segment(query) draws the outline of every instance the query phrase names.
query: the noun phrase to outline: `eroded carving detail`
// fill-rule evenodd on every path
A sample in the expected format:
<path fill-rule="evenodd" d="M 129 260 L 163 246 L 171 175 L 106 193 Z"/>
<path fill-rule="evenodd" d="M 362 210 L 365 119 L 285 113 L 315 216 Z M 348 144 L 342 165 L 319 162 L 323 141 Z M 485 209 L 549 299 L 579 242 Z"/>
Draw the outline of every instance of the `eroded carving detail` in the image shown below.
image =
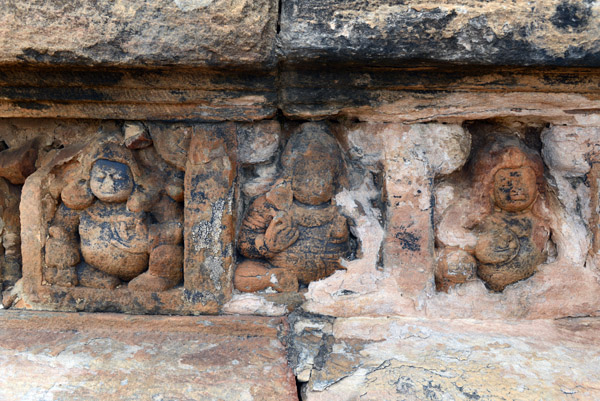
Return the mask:
<path fill-rule="evenodd" d="M 246 292 L 253 292 L 271 288 L 280 292 L 297 291 L 297 287 L 328 276 L 341 267 L 339 260 L 350 253 L 349 229 L 347 219 L 340 213 L 333 200 L 342 173 L 343 163 L 341 152 L 336 141 L 323 125 L 305 123 L 298 132 L 290 138 L 281 157 L 282 177 L 273 184 L 269 191 L 252 202 L 242 223 L 238 241 L 238 250 L 246 259 L 238 265 L 234 279 L 235 289 Z"/>
<path fill-rule="evenodd" d="M 502 138 L 478 154 L 473 164 L 473 183 L 470 192 L 458 202 L 447 208 L 437 230 L 437 241 L 445 246 L 439 253 L 436 274 L 436 285 L 438 290 L 445 291 L 451 286 L 471 280 L 477 274 L 492 291 L 502 292 L 506 286 L 532 276 L 545 258 L 544 251 L 551 232 L 543 211 L 545 203 L 542 160 L 539 155 L 513 138 Z"/>
<path fill-rule="evenodd" d="M 82 162 L 78 171 L 74 172 L 61 193 L 61 202 L 48 230 L 49 237 L 46 243 L 44 278 L 50 284 L 112 289 L 127 281 L 129 289 L 136 291 L 163 291 L 176 285 L 182 280 L 183 248 L 182 225 L 183 173 L 167 165 L 156 153 L 148 136 L 142 131 L 126 130 L 125 142 L 130 148 L 123 146 L 117 138 L 100 141 Z"/>
<path fill-rule="evenodd" d="M 21 186 L 29 175 L 35 171 L 35 166 L 38 154 L 38 142 L 35 138 L 16 148 L 3 149 L 0 153 L 0 188 L 0 254 L 2 258 L 0 262 L 0 289 L 7 288 L 15 284 L 17 280 L 21 278 L 21 249 L 19 207 L 21 192 Z"/>

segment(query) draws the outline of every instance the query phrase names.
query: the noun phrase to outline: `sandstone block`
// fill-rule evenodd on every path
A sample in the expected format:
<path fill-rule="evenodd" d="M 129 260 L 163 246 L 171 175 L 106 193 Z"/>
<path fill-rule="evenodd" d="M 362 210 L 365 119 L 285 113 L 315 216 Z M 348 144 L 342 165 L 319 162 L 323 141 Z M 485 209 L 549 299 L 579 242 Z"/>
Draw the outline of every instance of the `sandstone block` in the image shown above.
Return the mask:
<path fill-rule="evenodd" d="M 118 131 L 100 133 L 64 148 L 49 162 L 31 176 L 24 188 L 25 197 L 22 204 L 23 244 L 25 250 L 24 287 L 19 306 L 42 309 L 105 311 L 117 311 L 135 313 L 175 313 L 179 314 L 216 313 L 222 300 L 194 296 L 198 283 L 193 280 L 193 274 L 186 275 L 184 256 L 184 231 L 183 216 L 184 172 L 161 157 L 151 142 L 131 149 L 123 145 L 129 138 Z M 185 160 L 188 149 L 180 149 Z M 177 135 L 173 135 L 168 141 L 177 141 Z M 196 177 L 191 170 L 186 177 Z M 227 238 L 223 238 L 223 246 L 227 246 Z M 163 144 L 162 138 L 154 144 Z"/>
<path fill-rule="evenodd" d="M 85 2 L 32 2 L 11 1 L 3 3 L 0 15 L 0 34 L 3 38 L 0 48 L 0 64 L 14 64 L 24 62 L 28 64 L 79 65 L 147 66 L 176 65 L 191 67 L 227 66 L 264 68 L 275 65 L 274 44 L 276 31 L 277 3 L 270 0 L 251 1 L 191 0 L 163 1 L 144 3 L 133 1 L 123 1 L 115 2 L 107 0 L 89 4 Z"/>
<path fill-rule="evenodd" d="M 184 286 L 190 297 L 204 303 L 210 302 L 225 303 L 231 296 L 234 265 L 235 207 L 237 168 L 235 125 L 231 122 L 222 124 L 209 124 L 197 126 L 191 137 L 186 168 L 185 185 L 184 235 L 186 244 L 184 259 Z"/>
<path fill-rule="evenodd" d="M 541 320 L 521 322 L 458 320 L 427 320 L 403 318 L 368 319 L 351 318 L 336 320 L 329 336 L 319 342 L 321 349 L 318 361 L 312 368 L 310 377 L 303 390 L 303 400 L 389 400 L 393 399 L 422 400 L 430 399 L 481 400 L 568 399 L 579 400 L 597 399 L 600 395 L 598 363 L 593 362 L 599 357 L 598 319 Z M 313 329 L 308 325 L 302 332 L 308 337 Z"/>
<path fill-rule="evenodd" d="M 199 400 L 249 400 L 298 401 L 295 380 L 286 358 L 286 350 L 278 336 L 285 333 L 285 326 L 281 318 L 201 317 L 184 317 L 132 316 L 108 314 L 80 314 L 0 311 L 0 358 L 4 372 L 0 379 L 0 399 L 31 401 L 51 398 L 57 400 Z"/>
<path fill-rule="evenodd" d="M 358 0 L 339 2 L 334 0 L 324 1 L 287 0 L 282 3 L 281 30 L 280 35 L 285 61 L 298 63 L 312 61 L 375 62 L 379 64 L 399 64 L 408 60 L 426 60 L 430 62 L 455 62 L 463 64 L 599 66 L 600 62 L 598 47 L 600 35 L 597 8 L 594 2 L 555 0 L 538 1 L 533 4 L 521 2 L 495 1 L 488 2 L 447 0 L 434 2 L 425 0 L 402 3 L 387 0 L 365 3 Z"/>

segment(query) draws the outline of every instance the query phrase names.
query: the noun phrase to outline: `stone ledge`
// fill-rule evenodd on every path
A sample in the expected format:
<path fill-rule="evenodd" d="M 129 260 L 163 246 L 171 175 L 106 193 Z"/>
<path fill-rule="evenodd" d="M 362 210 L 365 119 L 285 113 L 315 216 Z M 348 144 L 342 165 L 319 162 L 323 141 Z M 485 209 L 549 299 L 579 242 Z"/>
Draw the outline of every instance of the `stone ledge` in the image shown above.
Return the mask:
<path fill-rule="evenodd" d="M 306 382 L 302 400 L 426 400 L 591 400 L 600 398 L 600 370 L 597 362 L 600 355 L 600 319 L 594 318 L 526 321 L 429 320 L 391 317 L 387 318 L 352 318 L 327 321 L 302 318 L 294 321 L 291 328 L 301 349 L 315 350 L 314 355 L 306 351 L 300 358 L 295 370 Z"/>
<path fill-rule="evenodd" d="M 220 71 L 192 68 L 119 69 L 111 68 L 30 68 L 0 67 L 0 117 L 9 117 L 103 119 L 179 120 L 214 121 L 232 120 L 237 121 L 251 121 L 272 117 L 276 112 L 276 76 L 271 72 L 258 72 Z"/>
<path fill-rule="evenodd" d="M 1 310 L 0 315 L 0 364 L 4 373 L 0 376 L 0 399 L 38 400 L 43 399 L 66 400 L 275 400 L 297 400 L 295 379 L 286 361 L 286 350 L 278 338 L 285 330 L 285 323 L 281 318 L 239 317 L 181 317 L 133 316 L 109 314 L 79 314 L 39 312 L 35 313 Z"/>

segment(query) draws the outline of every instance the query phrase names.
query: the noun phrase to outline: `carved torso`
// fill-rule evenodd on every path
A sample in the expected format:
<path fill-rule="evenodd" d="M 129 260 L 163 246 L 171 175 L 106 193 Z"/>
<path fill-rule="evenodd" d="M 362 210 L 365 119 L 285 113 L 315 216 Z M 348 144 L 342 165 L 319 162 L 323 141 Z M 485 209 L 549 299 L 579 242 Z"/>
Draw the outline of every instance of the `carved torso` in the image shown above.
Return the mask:
<path fill-rule="evenodd" d="M 93 205 L 84 211 L 81 216 L 79 230 L 81 241 L 81 250 L 84 260 L 97 269 L 125 280 L 130 280 L 138 275 L 148 267 L 148 228 L 145 212 L 135 213 L 128 211 L 125 203 L 113 204 L 108 204 L 97 200 Z"/>
<path fill-rule="evenodd" d="M 270 263 L 274 266 L 296 270 L 300 282 L 305 284 L 328 276 L 339 268 L 339 259 L 347 255 L 349 250 L 347 223 L 345 218 L 339 214 L 336 207 L 329 205 L 324 209 L 317 210 L 310 208 L 304 208 L 294 205 L 290 211 L 293 223 L 299 227 L 299 238 L 286 249 L 270 258 Z"/>
<path fill-rule="evenodd" d="M 305 284 L 328 276 L 340 268 L 339 259 L 347 256 L 350 249 L 347 219 L 339 213 L 336 206 L 330 205 L 315 207 L 308 207 L 294 203 L 287 208 L 280 209 L 267 201 L 266 197 L 262 196 L 254 201 L 250 208 L 243 225 L 240 237 L 240 250 L 246 257 L 257 258 L 264 257 L 272 266 L 284 268 L 295 272 L 300 283 Z M 263 234 L 273 219 L 278 214 L 286 214 L 290 216 L 292 223 L 298 230 L 299 234 L 297 240 L 285 249 L 279 252 L 255 249 L 255 237 Z"/>
<path fill-rule="evenodd" d="M 497 212 L 488 217 L 483 221 L 481 236 L 474 253 L 478 261 L 478 275 L 495 291 L 501 291 L 508 285 L 533 275 L 538 265 L 543 262 L 543 245 L 548 237 L 547 233 L 536 221 L 535 217 L 528 213 Z"/>

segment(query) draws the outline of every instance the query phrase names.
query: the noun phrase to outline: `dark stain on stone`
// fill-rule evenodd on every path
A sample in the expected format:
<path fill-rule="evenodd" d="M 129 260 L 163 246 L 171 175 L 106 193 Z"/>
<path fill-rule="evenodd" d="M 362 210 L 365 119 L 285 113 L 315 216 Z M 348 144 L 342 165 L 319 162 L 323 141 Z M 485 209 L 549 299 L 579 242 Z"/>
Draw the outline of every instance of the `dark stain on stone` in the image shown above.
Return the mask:
<path fill-rule="evenodd" d="M 44 100 L 53 101 L 101 101 L 112 100 L 106 94 L 90 88 L 70 87 L 48 88 L 24 87 L 0 87 L 0 97 L 15 99 L 26 101 Z"/>
<path fill-rule="evenodd" d="M 584 1 L 582 2 L 574 2 L 564 1 L 558 5 L 554 14 L 551 18 L 553 25 L 561 29 L 567 29 L 571 28 L 575 30 L 580 30 L 584 28 L 588 25 L 588 21 L 591 14 L 591 9 L 588 3 Z"/>
<path fill-rule="evenodd" d="M 42 64 L 53 65 L 92 65 L 94 64 L 92 59 L 88 57 L 78 55 L 71 51 L 58 51 L 50 53 L 40 51 L 30 48 L 23 49 L 23 50 L 21 55 L 17 56 L 18 59 L 25 62 L 30 62 L 34 61 Z"/>
<path fill-rule="evenodd" d="M 46 105 L 36 102 L 14 102 L 13 104 L 18 107 L 20 108 L 32 110 L 46 110 L 51 108 L 50 106 Z"/>
<path fill-rule="evenodd" d="M 417 252 L 421 250 L 420 244 L 419 243 L 420 237 L 413 233 L 409 232 L 402 226 L 400 228 L 401 231 L 398 231 L 395 236 L 399 240 L 401 248 L 410 251 Z"/>
<path fill-rule="evenodd" d="M 188 302 L 195 304 L 202 303 L 200 304 L 205 305 L 209 302 L 215 299 L 215 296 L 208 295 L 208 294 L 202 291 L 198 291 L 185 289 L 184 288 L 183 297 L 187 303 Z"/>

